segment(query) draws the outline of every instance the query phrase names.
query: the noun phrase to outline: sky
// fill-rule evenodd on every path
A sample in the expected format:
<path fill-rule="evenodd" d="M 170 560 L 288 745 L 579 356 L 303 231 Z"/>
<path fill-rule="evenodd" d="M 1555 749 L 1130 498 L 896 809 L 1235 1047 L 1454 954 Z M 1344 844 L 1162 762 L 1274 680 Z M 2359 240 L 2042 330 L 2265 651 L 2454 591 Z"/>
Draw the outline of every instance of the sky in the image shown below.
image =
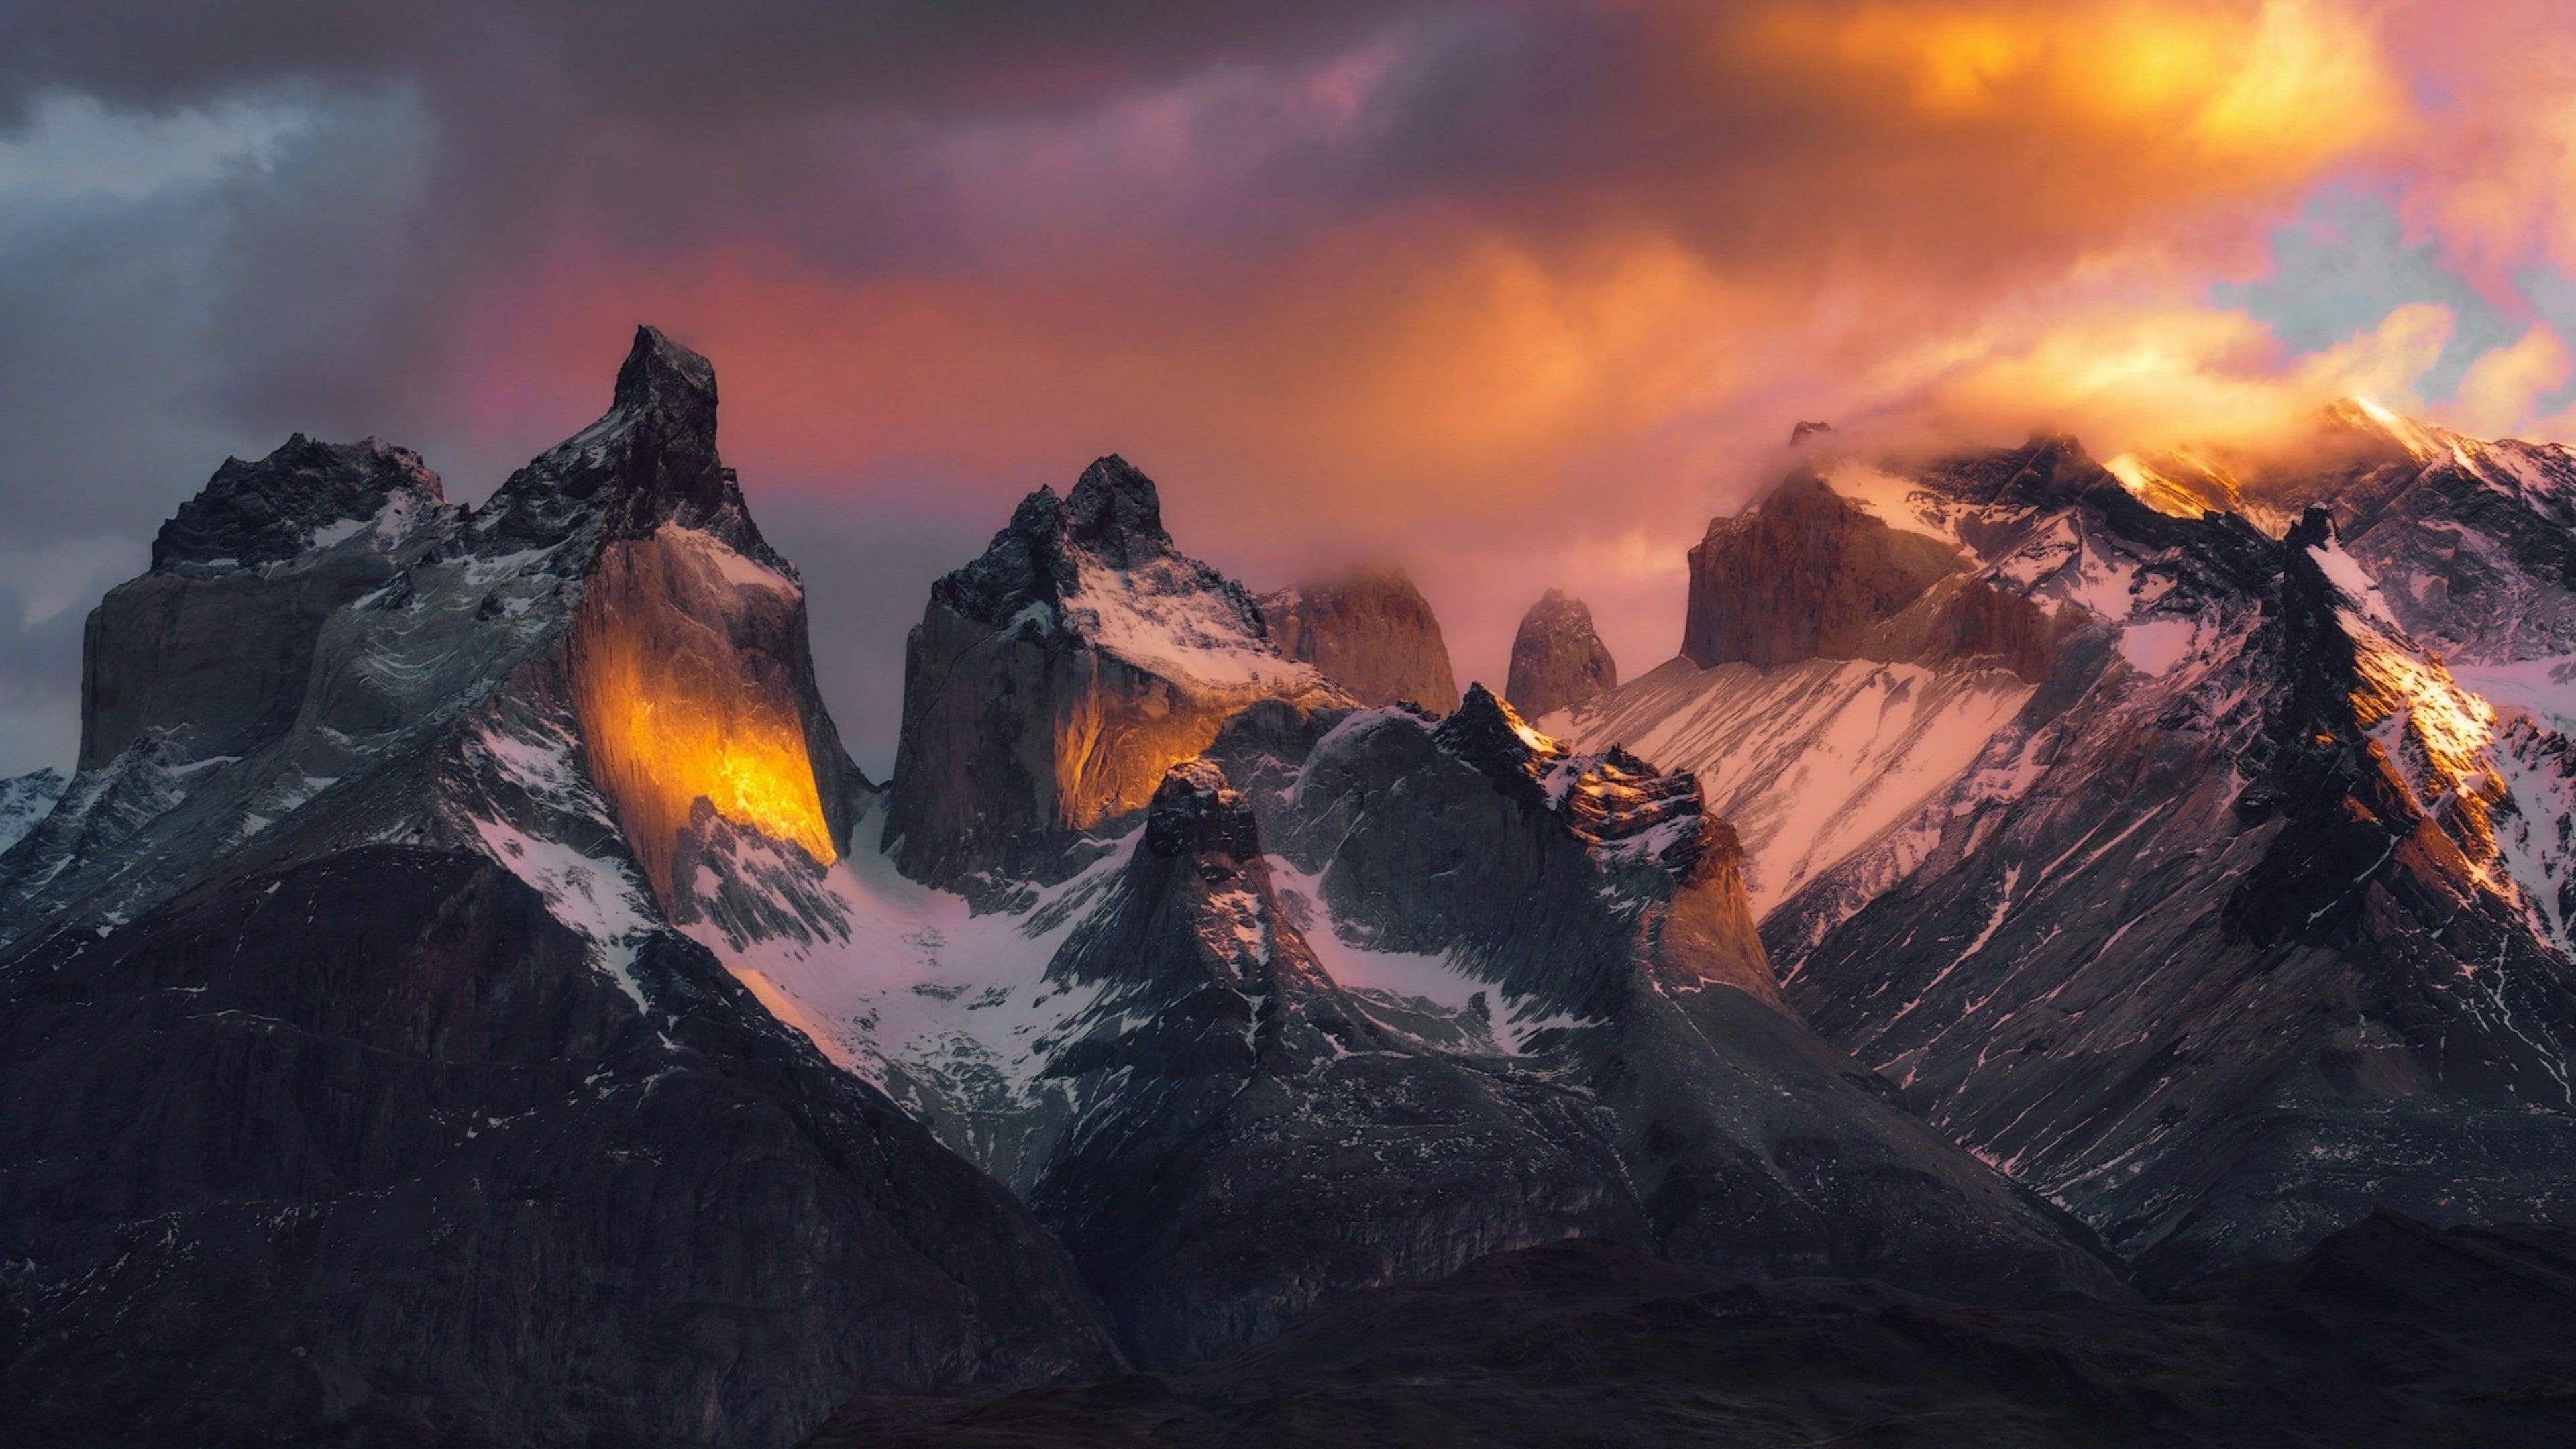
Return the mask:
<path fill-rule="evenodd" d="M 2485 436 L 2576 439 L 2576 14 L 2540 0 L 1471 0 L 1018 0 L 450 1 L 0 0 L 0 618 L 0 775 L 74 756 L 81 619 L 101 591 L 142 568 L 157 524 L 228 455 L 262 455 L 294 431 L 412 445 L 469 501 L 600 412 L 634 324 L 651 321 L 716 363 L 724 448 L 768 534 L 805 572 L 825 691 L 860 762 L 881 777 L 892 754 L 903 638 L 936 575 L 973 555 L 1020 495 L 1116 450 L 1155 475 L 1182 546 L 1262 589 L 1350 561 L 1404 563 L 1439 611 L 1461 677 L 1499 681 L 1518 614 L 1550 586 L 1587 598 L 1624 672 L 1643 673 L 1678 647 L 1688 545 L 1780 475 L 1790 426 L 1811 418 L 1896 446 L 2010 444 L 2039 429 L 2075 432 L 2096 455 L 2274 430 L 2347 392 Z"/>

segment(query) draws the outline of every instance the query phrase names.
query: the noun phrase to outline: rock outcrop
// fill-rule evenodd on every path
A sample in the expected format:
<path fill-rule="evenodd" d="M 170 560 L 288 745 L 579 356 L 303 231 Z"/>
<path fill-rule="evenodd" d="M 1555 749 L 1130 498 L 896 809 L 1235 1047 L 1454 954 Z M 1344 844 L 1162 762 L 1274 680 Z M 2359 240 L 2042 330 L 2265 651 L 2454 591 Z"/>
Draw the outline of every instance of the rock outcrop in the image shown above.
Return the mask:
<path fill-rule="evenodd" d="M 4 853 L 43 819 L 67 787 L 68 779 L 58 770 L 49 767 L 0 780 L 0 853 Z"/>
<path fill-rule="evenodd" d="M 319 443 L 299 434 L 257 463 L 231 459 L 158 532 L 150 571 L 110 591 L 89 617 L 84 640 L 82 770 L 98 769 L 149 734 L 167 742 L 177 763 L 250 753 L 286 732 L 303 707 L 321 629 L 336 610 L 392 581 L 414 552 L 455 524 L 437 477 L 412 453 L 371 438 L 354 446 Z"/>
<path fill-rule="evenodd" d="M 1551 588 L 1522 618 L 1513 643 L 1505 694 L 1518 711 L 1533 720 L 1578 705 L 1619 684 L 1616 662 L 1595 631 L 1590 610 L 1584 602 Z"/>
<path fill-rule="evenodd" d="M 982 557 L 940 579 L 907 647 L 904 715 L 886 838 L 905 874 L 928 884 L 1006 891 L 1014 881 L 1061 879 L 1085 859 L 1084 837 L 1132 823 L 1171 765 L 1200 753 L 1230 715 L 1259 699 L 1282 698 L 1314 706 L 1348 701 L 1312 667 L 1285 658 L 1268 636 L 1260 610 L 1242 586 L 1179 552 L 1163 526 L 1154 482 L 1113 455 L 1096 461 L 1062 499 L 1046 488 L 1028 495 Z"/>
<path fill-rule="evenodd" d="M 1568 1236 L 1636 1237 L 1649 1231 L 1606 1143 L 1583 1125 L 1581 1102 L 1502 1059 L 1479 1070 L 1423 1045 L 1338 989 L 1283 905 L 1250 808 L 1211 763 L 1177 765 L 1158 791 L 1144 835 L 1104 904 L 1077 927 L 1047 971 L 1067 989 L 1106 988 L 1057 1053 L 1050 1071 L 1073 1079 L 1082 1103 L 1030 1195 L 1110 1308 L 1132 1353 L 1154 1366 L 1195 1361 L 1268 1337 L 1323 1303 L 1374 1284 L 1434 1279 L 1484 1251 Z"/>
<path fill-rule="evenodd" d="M 1361 569 L 1340 577 L 1305 583 L 1256 599 L 1272 639 L 1287 658 L 1310 663 L 1362 705 L 1379 706 L 1410 703 L 1442 715 L 1456 708 L 1460 697 L 1440 626 L 1428 602 L 1401 568 Z"/>
<path fill-rule="evenodd" d="M 51 814 L 0 861 L 1 1256 L 10 1264 L 0 1375 L 20 1433 L 37 1440 L 791 1444 L 854 1388 L 1112 1370 L 1121 1362 L 1087 1289 L 1024 1206 L 787 1026 L 673 918 L 712 839 L 755 844 L 788 886 L 815 892 L 872 792 L 840 751 L 807 666 L 801 587 L 760 537 L 716 452 L 714 375 L 705 360 L 643 329 L 603 419 L 516 473 L 483 509 L 452 509 L 398 449 L 293 444 L 263 465 L 232 464 L 165 534 L 154 569 L 93 616 L 86 762 Z"/>
<path fill-rule="evenodd" d="M 1743 515 L 1712 521 L 1704 539 L 1689 552 L 1690 592 L 1682 653 L 1703 668 L 1737 660 L 1765 669 L 1813 658 L 1858 658 L 1873 629 L 1921 599 L 1935 583 L 1963 569 L 1964 559 L 1938 539 L 1896 529 L 1833 491 L 1813 471 L 1801 471 Z"/>
<path fill-rule="evenodd" d="M 1957 659 L 1993 658 L 2034 684 L 2046 676 L 2064 626 L 2055 614 L 2024 596 L 1971 573 L 1969 558 L 1939 538 L 1898 528 L 1835 490 L 1814 469 L 1802 469 L 1751 510 L 1714 522 L 1689 556 L 1691 584 L 1682 654 L 1703 668 L 1736 661 L 1767 669 L 1819 658 L 1936 663 Z"/>

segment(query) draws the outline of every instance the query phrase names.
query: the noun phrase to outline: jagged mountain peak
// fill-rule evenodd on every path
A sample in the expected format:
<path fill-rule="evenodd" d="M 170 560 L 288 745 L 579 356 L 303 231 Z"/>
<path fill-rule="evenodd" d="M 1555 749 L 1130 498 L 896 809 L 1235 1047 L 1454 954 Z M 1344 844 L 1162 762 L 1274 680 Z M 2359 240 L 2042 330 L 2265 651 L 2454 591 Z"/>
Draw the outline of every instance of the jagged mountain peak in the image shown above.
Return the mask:
<path fill-rule="evenodd" d="M 1243 585 L 1205 563 L 1181 553 L 1162 524 L 1153 480 L 1114 454 L 1094 462 L 1062 499 L 1044 487 L 1026 496 L 983 554 L 933 583 L 932 605 L 989 628 L 1037 627 L 1040 633 L 1080 647 L 1102 649 L 1151 674 L 1223 688 L 1319 687 L 1314 671 L 1285 658 L 1272 640 L 1260 609 Z"/>
<path fill-rule="evenodd" d="M 2431 459 L 2462 440 L 2461 435 L 2389 409 L 2365 397 L 2355 395 L 2339 398 L 2321 410 L 2320 425 L 2330 433 L 2359 434 L 2393 445 L 2418 462 Z"/>
<path fill-rule="evenodd" d="M 2070 433 L 2038 431 L 2019 446 L 1959 453 L 1938 461 L 1924 471 L 1949 496 L 1976 506 L 2062 507 L 2071 504 L 2088 492 L 2116 480 L 2076 437 Z"/>
<path fill-rule="evenodd" d="M 1145 841 L 1147 850 L 1161 859 L 1215 851 L 1243 860 L 1262 853 L 1253 812 L 1243 793 L 1233 787 L 1222 769 L 1213 762 L 1200 757 L 1174 765 L 1157 788 L 1148 808 Z"/>
<path fill-rule="evenodd" d="M 1114 452 L 1090 463 L 1066 498 L 1062 509 L 1066 539 L 1094 553 L 1112 567 L 1124 569 L 1173 552 L 1174 543 L 1161 518 L 1158 490 L 1151 477 Z"/>
<path fill-rule="evenodd" d="M 678 343 L 653 326 L 641 324 L 615 379 L 614 406 L 627 410 L 654 410 L 676 415 L 703 411 L 707 429 L 711 434 L 717 399 L 716 376 L 711 362 L 701 354 Z"/>
<path fill-rule="evenodd" d="M 1094 828 L 1126 825 L 1147 805 L 1170 765 L 1205 751 L 1226 718 L 1261 699 L 1284 699 L 1311 708 L 1353 703 L 1310 665 L 1285 657 L 1243 585 L 1179 550 L 1162 524 L 1154 481 L 1114 454 L 1093 463 L 1062 499 L 1044 487 L 1026 496 L 980 556 L 934 582 L 925 615 L 907 643 L 905 712 L 885 837 L 915 880 L 1001 892 L 1071 867 Z"/>
<path fill-rule="evenodd" d="M 1005 527 L 994 534 L 983 554 L 933 583 L 934 599 L 957 612 L 986 623 L 1000 623 L 1032 604 L 1053 604 L 1081 588 L 1081 564 L 1085 557 L 1121 571 L 1157 559 L 1177 556 L 1171 537 L 1161 524 L 1158 492 L 1152 480 L 1114 453 L 1089 464 L 1066 496 L 1045 485 L 1023 496 Z"/>
<path fill-rule="evenodd" d="M 254 461 L 228 457 L 199 493 L 186 500 L 160 529 L 152 547 L 152 569 L 162 573 L 185 565 L 257 567 L 291 560 L 315 546 L 355 532 L 390 509 L 406 517 L 422 516 L 445 505 L 441 482 L 416 453 L 371 436 L 350 444 L 331 444 L 298 432 L 269 454 Z"/>
<path fill-rule="evenodd" d="M 1479 682 L 1471 683 L 1458 708 L 1434 729 L 1433 738 L 1441 747 L 1500 782 L 1518 782 L 1513 789 L 1536 784 L 1537 776 L 1550 764 L 1566 759 L 1571 753 L 1566 746 L 1532 728 L 1512 706 Z"/>
<path fill-rule="evenodd" d="M 610 407 L 598 420 L 512 474 L 477 518 L 480 535 L 504 550 L 552 548 L 579 539 L 594 547 L 619 539 L 645 537 L 666 521 L 707 532 L 765 566 L 794 577 L 787 562 L 766 544 L 744 504 L 734 472 L 722 464 L 717 447 L 718 402 L 715 372 L 708 360 L 649 326 L 643 326 L 619 369 Z"/>
<path fill-rule="evenodd" d="M 1161 519 L 1158 488 L 1150 477 L 1118 455 L 1110 453 L 1092 462 L 1065 496 L 1044 485 L 1025 496 L 981 556 L 934 582 L 934 599 L 957 612 L 987 624 L 1000 624 L 1034 604 L 1053 606 L 1084 589 L 1083 566 L 1087 562 L 1112 571 L 1128 572 L 1160 564 L 1177 565 L 1209 589 L 1240 591 L 1240 587 L 1205 566 L 1182 556 Z"/>

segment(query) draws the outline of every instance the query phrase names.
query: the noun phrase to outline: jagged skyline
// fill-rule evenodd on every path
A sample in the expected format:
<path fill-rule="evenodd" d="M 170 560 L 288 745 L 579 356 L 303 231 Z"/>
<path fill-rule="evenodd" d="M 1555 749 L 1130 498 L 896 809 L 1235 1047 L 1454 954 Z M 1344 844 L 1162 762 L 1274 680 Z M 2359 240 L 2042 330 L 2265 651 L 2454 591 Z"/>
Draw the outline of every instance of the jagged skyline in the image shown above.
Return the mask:
<path fill-rule="evenodd" d="M 1150 475 L 1115 453 L 1021 500 L 982 553 L 932 584 L 907 648 L 902 755 L 889 785 L 855 768 L 815 679 L 805 592 L 719 452 L 717 367 L 642 326 L 602 414 L 465 508 L 401 449 L 305 439 L 221 472 L 160 531 L 150 568 L 101 599 L 83 668 L 84 765 L 0 865 L 0 1209 L 25 1319 L 6 1378 L 43 1437 L 226 1440 L 383 1430 L 388 1442 L 689 1438 L 780 1449 L 874 1394 L 1173 1370 L 1283 1337 L 1339 1300 L 1532 1267 L 1567 1236 L 1875 1300 L 1892 1326 L 1948 1304 L 2093 1303 L 2062 1350 L 2112 1346 L 2107 1308 L 2279 1259 L 2405 1265 L 2446 1224 L 2477 1224 L 2470 1260 L 2555 1288 L 2576 1119 L 2570 946 L 2576 452 L 2478 441 L 2359 405 L 2319 414 L 2300 448 L 2093 460 L 2066 437 L 1885 467 L 1816 441 L 1783 484 L 1693 548 L 1685 655 L 1535 723 L 1477 684 L 1448 713 L 1375 705 L 1269 640 L 1252 591 L 1184 549 Z M 1435 646 L 1385 605 L 1305 613 L 1316 657 L 1373 680 Z M 2467 1388 L 2462 1415 L 2503 1426 L 2528 1415 L 2519 1396 Z M 134 1376 L 134 1323 L 187 1372 Z M 2418 1378 L 2338 1411 L 2388 1422 Z M 1723 1384 L 1724 1361 L 1660 1370 L 1672 1385 Z M 2119 1349 L 2115 1386 L 2165 1372 Z"/>
<path fill-rule="evenodd" d="M 2488 436 L 2562 428 L 2576 295 L 2560 201 L 2562 76 L 2576 37 L 2551 6 L 2234 0 L 2189 5 L 1572 3 L 1112 7 L 1072 25 L 1036 6 L 838 11 L 781 1 L 735 8 L 714 38 L 658 10 L 485 4 L 327 16 L 291 4 L 18 6 L 0 77 L 0 374 L 13 506 L 0 540 L 0 771 L 66 760 L 81 611 L 225 455 L 262 456 L 291 430 L 412 445 L 470 498 L 596 409 L 596 367 L 644 319 L 725 360 L 734 455 L 842 627 L 822 669 L 865 760 L 889 760 L 902 623 L 921 585 L 979 548 L 995 506 L 1121 449 L 1166 481 L 1175 514 L 1218 564 L 1266 589 L 1355 538 L 1410 565 L 1449 629 L 1462 678 L 1499 680 L 1518 616 L 1549 585 L 1590 599 L 1613 651 L 1639 669 L 1669 655 L 1684 541 L 1775 473 L 1769 453 L 1797 418 L 1931 420 L 1997 444 L 2034 425 L 2070 426 L 2107 456 L 2153 424 L 2221 431 L 2348 390 Z"/>

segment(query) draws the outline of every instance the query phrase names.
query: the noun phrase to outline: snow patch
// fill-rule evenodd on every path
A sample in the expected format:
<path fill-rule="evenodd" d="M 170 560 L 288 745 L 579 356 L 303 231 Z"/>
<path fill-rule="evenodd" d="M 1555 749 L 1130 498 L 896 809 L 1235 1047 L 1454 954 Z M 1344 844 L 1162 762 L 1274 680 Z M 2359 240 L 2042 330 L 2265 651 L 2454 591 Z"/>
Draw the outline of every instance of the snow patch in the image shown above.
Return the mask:
<path fill-rule="evenodd" d="M 631 968 L 644 942 L 660 929 L 659 919 L 645 895 L 642 882 L 631 874 L 622 860 L 589 856 L 562 842 L 544 839 L 498 821 L 475 819 L 473 825 L 488 855 L 544 897 L 551 915 L 595 944 L 597 960 L 641 1010 L 650 1009 Z"/>
<path fill-rule="evenodd" d="M 1957 506 L 1916 482 L 1872 465 L 1846 461 L 1824 473 L 1824 482 L 1836 494 L 1890 527 L 1937 538 L 1964 552 L 1970 552 L 1956 525 Z"/>
<path fill-rule="evenodd" d="M 2341 591 L 2360 605 L 2371 619 L 2392 629 L 2403 630 L 2372 578 L 2359 562 L 2343 550 L 2339 541 L 2330 540 L 2324 544 L 2312 546 L 2308 551 L 2326 577 Z"/>
<path fill-rule="evenodd" d="M 2450 674 L 2458 684 L 2481 696 L 2501 712 L 2520 713 L 2559 733 L 2576 733 L 2576 656 L 2561 656 L 2495 664 L 2451 666 Z"/>
<path fill-rule="evenodd" d="M 367 518 L 344 519 L 320 526 L 313 530 L 308 541 L 308 549 L 320 549 L 332 547 L 353 537 L 377 521 L 372 517 Z"/>
<path fill-rule="evenodd" d="M 1321 676 L 1309 666 L 1287 660 L 1251 623 L 1232 595 L 1211 585 L 1198 566 L 1178 558 L 1156 558 L 1134 569 L 1118 570 L 1086 558 L 1079 564 L 1077 588 L 1061 604 L 1065 625 L 1094 646 L 1154 675 L 1230 691 L 1289 693 L 1321 686 Z"/>
<path fill-rule="evenodd" d="M 0 852 L 6 851 L 45 818 L 66 790 L 68 781 L 60 771 L 48 768 L 0 781 Z"/>
<path fill-rule="evenodd" d="M 686 528 L 674 523 L 664 523 L 657 532 L 665 544 L 691 552 L 707 562 L 727 581 L 739 588 L 757 588 L 794 594 L 802 591 L 796 583 L 777 571 L 744 555 L 713 535 L 702 530 Z"/>
<path fill-rule="evenodd" d="M 1271 857 L 1273 885 L 1284 906 L 1302 918 L 1298 932 L 1319 965 L 1336 985 L 1360 998 L 1403 1011 L 1430 1012 L 1447 1017 L 1471 1039 L 1482 1039 L 1499 1055 L 1526 1056 L 1532 1038 L 1543 1031 L 1576 1028 L 1597 1024 L 1568 1014 L 1545 1012 L 1535 998 L 1515 998 L 1473 975 L 1454 952 L 1399 952 L 1369 949 L 1346 941 L 1324 900 L 1320 880 L 1297 869 L 1283 858 Z"/>
<path fill-rule="evenodd" d="M 1697 773 L 1711 814 L 1733 823 L 1747 851 L 1746 886 L 1757 918 L 1894 827 L 1959 778 L 2035 690 L 2002 669 L 1816 660 L 1767 671 L 1737 663 L 1698 671 L 1678 660 L 1545 723 L 1587 753 L 1622 745 L 1659 768 Z"/>
<path fill-rule="evenodd" d="M 2194 653 L 2200 632 L 2197 622 L 2189 619 L 2166 616 L 2142 620 L 2127 625 L 2119 631 L 2119 648 L 2125 660 L 2133 667 L 2150 676 L 2164 676 Z"/>

